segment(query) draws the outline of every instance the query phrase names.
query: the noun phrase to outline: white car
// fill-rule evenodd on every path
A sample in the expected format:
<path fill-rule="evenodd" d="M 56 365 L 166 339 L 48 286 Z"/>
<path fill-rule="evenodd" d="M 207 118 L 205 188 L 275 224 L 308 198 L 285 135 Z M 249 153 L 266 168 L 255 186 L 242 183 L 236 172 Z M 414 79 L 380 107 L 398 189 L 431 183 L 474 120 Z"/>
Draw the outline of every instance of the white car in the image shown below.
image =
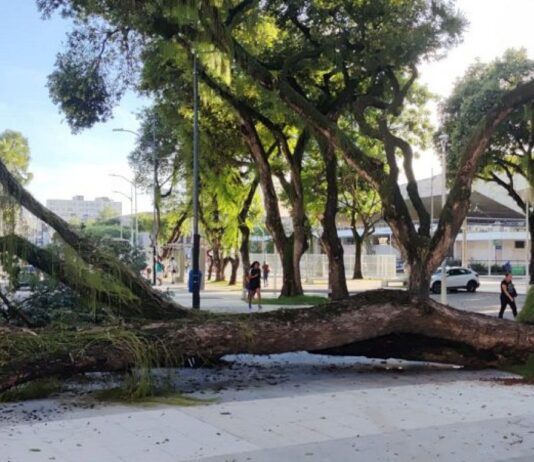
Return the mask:
<path fill-rule="evenodd" d="M 478 273 L 468 268 L 458 267 L 446 267 L 446 283 L 447 289 L 465 289 L 469 292 L 475 292 L 480 285 Z M 430 284 L 430 288 L 433 293 L 437 294 L 441 292 L 441 269 L 432 275 Z"/>

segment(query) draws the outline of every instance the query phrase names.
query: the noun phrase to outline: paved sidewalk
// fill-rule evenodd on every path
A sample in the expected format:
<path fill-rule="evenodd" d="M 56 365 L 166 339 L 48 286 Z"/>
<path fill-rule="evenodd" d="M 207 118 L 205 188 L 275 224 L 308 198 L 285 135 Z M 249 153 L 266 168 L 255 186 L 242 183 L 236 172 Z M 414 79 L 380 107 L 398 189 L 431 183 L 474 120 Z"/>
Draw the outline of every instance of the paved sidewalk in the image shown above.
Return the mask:
<path fill-rule="evenodd" d="M 306 354 L 293 354 L 265 358 L 237 357 L 232 368 L 178 371 L 177 376 L 184 389 L 196 388 L 195 396 L 219 398 L 219 403 L 204 406 L 181 408 L 168 406 L 148 407 L 111 406 L 61 412 L 51 416 L 38 408 L 68 407 L 58 401 L 45 401 L 23 404 L 33 412 L 23 414 L 14 406 L 0 404 L 0 460 L 7 462 L 95 462 L 264 461 L 336 461 L 388 462 L 397 461 L 494 462 L 507 460 L 534 461 L 534 388 L 527 386 L 508 386 L 486 380 L 502 373 L 488 371 L 474 372 L 395 361 L 387 362 L 353 358 L 331 358 Z"/>

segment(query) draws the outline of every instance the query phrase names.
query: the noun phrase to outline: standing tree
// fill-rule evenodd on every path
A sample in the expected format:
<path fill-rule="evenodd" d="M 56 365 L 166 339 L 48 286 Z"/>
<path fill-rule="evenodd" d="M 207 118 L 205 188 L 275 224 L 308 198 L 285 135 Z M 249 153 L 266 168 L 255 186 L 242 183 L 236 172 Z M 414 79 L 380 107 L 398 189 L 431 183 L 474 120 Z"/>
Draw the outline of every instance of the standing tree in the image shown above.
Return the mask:
<path fill-rule="evenodd" d="M 340 179 L 341 185 L 340 203 L 341 207 L 340 211 L 342 216 L 348 219 L 352 233 L 355 247 L 355 259 L 353 271 L 353 279 L 362 279 L 362 249 L 364 244 L 375 231 L 375 224 L 382 218 L 381 213 L 381 205 L 380 198 L 377 192 L 369 187 L 367 183 L 356 177 L 350 171 L 345 168 L 345 175 Z"/>
<path fill-rule="evenodd" d="M 441 107 L 442 125 L 439 133 L 446 133 L 451 141 L 447 159 L 448 170 L 453 176 L 457 171 L 459 158 L 472 130 L 497 100 L 513 88 L 531 79 L 534 74 L 534 61 L 529 59 L 525 50 L 507 50 L 503 57 L 487 64 L 479 62 L 472 65 L 461 80 L 457 82 L 452 94 Z M 477 177 L 485 181 L 497 184 L 511 197 L 522 211 L 529 209 L 529 225 L 531 242 L 534 242 L 534 210 L 529 198 L 530 192 L 534 186 L 534 102 L 514 110 L 504 123 L 496 129 L 477 166 Z M 531 252 L 529 269 L 530 283 L 534 283 L 534 246 L 531 246 Z M 517 177 L 522 177 L 528 185 L 522 192 L 517 185 Z"/>

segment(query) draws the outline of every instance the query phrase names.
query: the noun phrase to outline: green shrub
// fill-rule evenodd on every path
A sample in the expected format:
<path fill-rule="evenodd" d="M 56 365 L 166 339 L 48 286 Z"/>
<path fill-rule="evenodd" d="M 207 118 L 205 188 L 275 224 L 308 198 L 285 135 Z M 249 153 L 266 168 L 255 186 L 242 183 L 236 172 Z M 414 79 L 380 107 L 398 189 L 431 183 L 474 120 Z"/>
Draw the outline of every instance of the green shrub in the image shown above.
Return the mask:
<path fill-rule="evenodd" d="M 534 286 L 531 286 L 528 291 L 526 299 L 523 307 L 519 313 L 517 320 L 524 323 L 534 324 Z"/>
<path fill-rule="evenodd" d="M 481 263 L 471 263 L 469 266 L 472 270 L 482 275 L 488 274 L 488 270 L 487 266 Z"/>

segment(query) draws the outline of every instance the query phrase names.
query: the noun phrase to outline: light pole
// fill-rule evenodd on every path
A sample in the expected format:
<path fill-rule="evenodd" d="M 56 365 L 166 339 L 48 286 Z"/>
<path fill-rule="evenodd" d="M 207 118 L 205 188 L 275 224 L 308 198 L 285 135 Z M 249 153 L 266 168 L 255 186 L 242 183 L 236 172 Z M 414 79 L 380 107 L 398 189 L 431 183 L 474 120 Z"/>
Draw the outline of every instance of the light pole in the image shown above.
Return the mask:
<path fill-rule="evenodd" d="M 199 111 L 198 102 L 198 68 L 196 51 L 193 57 L 193 107 L 194 115 L 193 138 L 193 234 L 192 263 L 191 283 L 192 295 L 192 309 L 200 309 L 200 278 L 201 278 L 199 265 L 200 261 L 199 209 L 199 189 L 200 185 L 199 170 L 198 115 Z"/>
<path fill-rule="evenodd" d="M 156 211 L 157 203 L 157 166 L 155 125 L 154 121 L 152 121 L 152 154 L 154 174 L 153 197 L 153 219 L 154 221 L 153 226 L 152 245 L 153 249 L 152 264 L 152 283 L 155 287 L 157 281 L 156 274 L 157 241 L 158 230 L 157 227 L 157 215 Z M 131 130 L 121 128 L 112 129 L 117 132 L 123 132 L 132 134 L 138 137 L 138 133 Z"/>
<path fill-rule="evenodd" d="M 441 193 L 442 217 L 444 216 L 443 213 L 446 201 L 446 154 L 447 146 L 449 138 L 447 134 L 444 133 L 439 136 L 439 140 L 441 144 L 441 152 L 442 174 L 442 180 L 441 178 L 442 186 Z M 441 272 L 441 303 L 445 305 L 447 304 L 447 295 L 446 272 L 446 255 L 442 261 Z"/>
<path fill-rule="evenodd" d="M 119 178 L 129 183 L 131 187 L 131 192 L 133 200 L 133 211 L 132 220 L 135 220 L 135 233 L 134 235 L 135 237 L 133 241 L 135 246 L 136 247 L 140 246 L 139 245 L 138 208 L 138 200 L 137 185 L 134 180 L 130 180 L 126 177 L 122 175 L 118 174 L 113 174 L 113 173 L 108 176 Z"/>
<path fill-rule="evenodd" d="M 130 201 L 130 207 L 132 218 L 133 216 L 133 208 L 134 210 L 133 201 L 133 196 L 129 196 L 121 191 L 116 191 L 115 189 L 114 193 L 121 195 Z M 133 217 L 130 221 L 130 244 L 133 250 L 134 242 L 134 232 Z M 122 236 L 122 223 L 120 223 L 121 231 L 121 238 Z"/>

